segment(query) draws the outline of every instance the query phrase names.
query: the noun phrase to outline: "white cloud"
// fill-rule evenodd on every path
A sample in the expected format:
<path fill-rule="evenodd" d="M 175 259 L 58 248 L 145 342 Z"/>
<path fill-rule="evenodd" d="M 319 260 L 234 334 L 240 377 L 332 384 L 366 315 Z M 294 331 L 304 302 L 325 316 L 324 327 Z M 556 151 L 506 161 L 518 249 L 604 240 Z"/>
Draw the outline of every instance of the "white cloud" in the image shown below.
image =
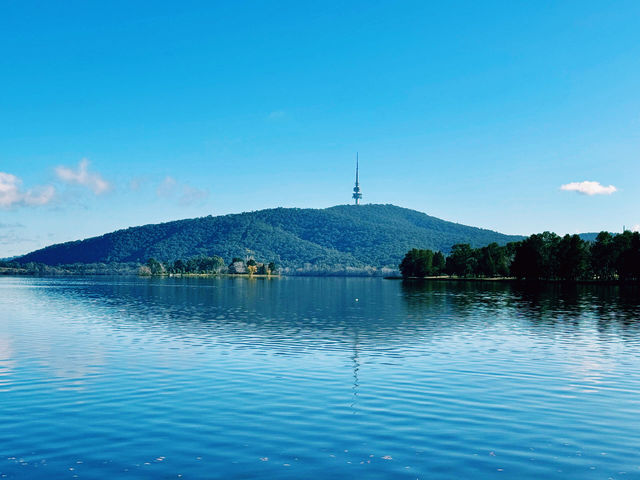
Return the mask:
<path fill-rule="evenodd" d="M 574 182 L 563 185 L 559 188 L 566 191 L 573 191 L 577 192 L 581 194 L 592 196 L 593 195 L 610 195 L 617 191 L 616 187 L 612 185 L 606 186 L 601 185 L 599 182 L 591 181 L 585 181 L 581 182 Z"/>
<path fill-rule="evenodd" d="M 21 187 L 22 180 L 16 176 L 8 173 L 0 172 L 0 208 L 8 208 L 16 206 L 35 206 L 44 205 L 50 202 L 55 197 L 55 190 L 53 186 L 40 187 L 23 191 Z"/>
<path fill-rule="evenodd" d="M 20 187 L 21 181 L 15 176 L 11 174 L 0 172 L 0 206 L 5 207 L 9 207 L 22 201 L 22 194 L 20 191 Z"/>
<path fill-rule="evenodd" d="M 637 224 L 635 225 L 631 228 L 632 232 L 640 232 L 640 224 Z"/>
<path fill-rule="evenodd" d="M 93 172 L 89 172 L 89 161 L 86 159 L 82 159 L 79 163 L 77 169 L 75 169 L 63 166 L 58 166 L 55 170 L 58 178 L 67 183 L 76 184 L 86 187 L 93 191 L 94 194 L 99 195 L 105 193 L 110 190 L 112 186 L 108 181 L 104 180 L 100 174 Z"/>
<path fill-rule="evenodd" d="M 156 190 L 157 195 L 162 198 L 177 198 L 177 203 L 181 206 L 189 206 L 200 202 L 204 200 L 208 197 L 209 193 L 207 190 L 199 189 L 183 183 L 179 183 L 176 179 L 168 175 L 158 186 Z"/>

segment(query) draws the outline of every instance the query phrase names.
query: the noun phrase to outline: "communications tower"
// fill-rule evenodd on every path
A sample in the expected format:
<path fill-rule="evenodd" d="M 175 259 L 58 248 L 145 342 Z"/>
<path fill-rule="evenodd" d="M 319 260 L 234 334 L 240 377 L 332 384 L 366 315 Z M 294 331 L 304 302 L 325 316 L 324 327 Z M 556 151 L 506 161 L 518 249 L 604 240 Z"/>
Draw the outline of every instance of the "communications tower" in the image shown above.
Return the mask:
<path fill-rule="evenodd" d="M 355 187 L 353 188 L 353 192 L 352 197 L 355 201 L 355 205 L 359 205 L 359 202 L 361 198 L 362 200 L 362 195 L 361 190 L 359 184 L 359 165 L 358 154 L 357 152 L 356 166 L 356 170 Z"/>

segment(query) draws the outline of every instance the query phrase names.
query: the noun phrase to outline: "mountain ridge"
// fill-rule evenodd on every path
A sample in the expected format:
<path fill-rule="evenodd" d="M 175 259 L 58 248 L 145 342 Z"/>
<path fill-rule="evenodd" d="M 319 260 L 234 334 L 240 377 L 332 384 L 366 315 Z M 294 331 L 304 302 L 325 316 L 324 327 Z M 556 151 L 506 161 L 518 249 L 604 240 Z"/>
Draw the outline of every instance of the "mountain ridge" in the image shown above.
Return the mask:
<path fill-rule="evenodd" d="M 55 265 L 82 263 L 104 263 L 145 262 L 150 256 L 165 262 L 202 255 L 217 255 L 228 261 L 233 257 L 251 256 L 261 261 L 275 261 L 284 267 L 297 268 L 311 265 L 317 268 L 356 267 L 396 268 L 403 255 L 411 248 L 429 248 L 447 253 L 454 243 L 469 243 L 476 248 L 495 241 L 501 244 L 525 238 L 447 221 L 413 210 L 388 204 L 366 204 L 362 205 L 339 205 L 322 209 L 287 208 L 282 207 L 218 216 L 210 216 L 145 225 L 118 230 L 96 237 L 53 245 L 29 253 L 17 259 L 22 263 L 33 262 Z"/>

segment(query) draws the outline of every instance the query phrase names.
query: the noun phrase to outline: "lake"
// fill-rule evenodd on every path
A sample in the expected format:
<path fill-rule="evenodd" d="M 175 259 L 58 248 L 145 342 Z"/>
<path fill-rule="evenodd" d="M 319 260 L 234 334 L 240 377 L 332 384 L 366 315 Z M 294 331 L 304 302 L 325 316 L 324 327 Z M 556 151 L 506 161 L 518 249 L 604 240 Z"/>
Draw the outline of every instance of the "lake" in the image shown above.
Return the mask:
<path fill-rule="evenodd" d="M 76 478 L 237 478 L 576 479 L 640 478 L 640 300 L 637 288 L 553 285 L 535 289 L 500 283 L 407 282 L 360 278 L 36 278 L 0 277 L 0 473 L 3 478 L 51 479 Z"/>

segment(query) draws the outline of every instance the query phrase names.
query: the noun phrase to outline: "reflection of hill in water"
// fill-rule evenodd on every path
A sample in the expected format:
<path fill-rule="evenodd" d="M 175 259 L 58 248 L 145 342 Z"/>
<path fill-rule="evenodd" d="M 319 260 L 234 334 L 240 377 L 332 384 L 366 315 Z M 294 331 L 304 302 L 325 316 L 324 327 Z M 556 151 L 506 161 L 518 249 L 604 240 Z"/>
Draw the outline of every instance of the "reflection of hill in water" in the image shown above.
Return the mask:
<path fill-rule="evenodd" d="M 310 278 L 248 279 L 244 278 L 120 279 L 55 282 L 59 288 L 46 290 L 50 296 L 62 296 L 65 302 L 73 301 L 82 310 L 86 310 L 97 322 L 107 322 L 118 329 L 133 330 L 141 328 L 187 342 L 201 344 L 210 342 L 249 347 L 266 347 L 279 351 L 353 348 L 354 337 L 361 346 L 400 348 L 405 345 L 442 340 L 455 335 L 473 335 L 489 327 L 507 329 L 532 335 L 570 335 L 587 326 L 625 338 L 637 338 L 639 325 L 636 321 L 640 311 L 636 289 L 622 289 L 616 286 L 573 286 L 549 285 L 538 288 L 528 288 L 502 283 L 444 282 L 407 282 L 352 278 Z"/>
<path fill-rule="evenodd" d="M 93 303 L 93 313 L 100 322 L 107 321 L 119 328 L 128 329 L 143 328 L 169 331 L 172 336 L 202 343 L 209 341 L 249 346 L 271 346 L 279 349 L 300 348 L 350 348 L 354 335 L 360 334 L 362 340 L 378 343 L 397 343 L 398 339 L 417 334 L 423 327 L 419 322 L 408 317 L 398 284 L 377 279 L 304 277 L 300 278 L 263 279 L 231 278 L 189 278 L 133 279 L 69 284 L 67 288 L 50 291 L 55 295 L 61 295 L 68 303 L 70 296 L 81 306 L 89 300 Z"/>

